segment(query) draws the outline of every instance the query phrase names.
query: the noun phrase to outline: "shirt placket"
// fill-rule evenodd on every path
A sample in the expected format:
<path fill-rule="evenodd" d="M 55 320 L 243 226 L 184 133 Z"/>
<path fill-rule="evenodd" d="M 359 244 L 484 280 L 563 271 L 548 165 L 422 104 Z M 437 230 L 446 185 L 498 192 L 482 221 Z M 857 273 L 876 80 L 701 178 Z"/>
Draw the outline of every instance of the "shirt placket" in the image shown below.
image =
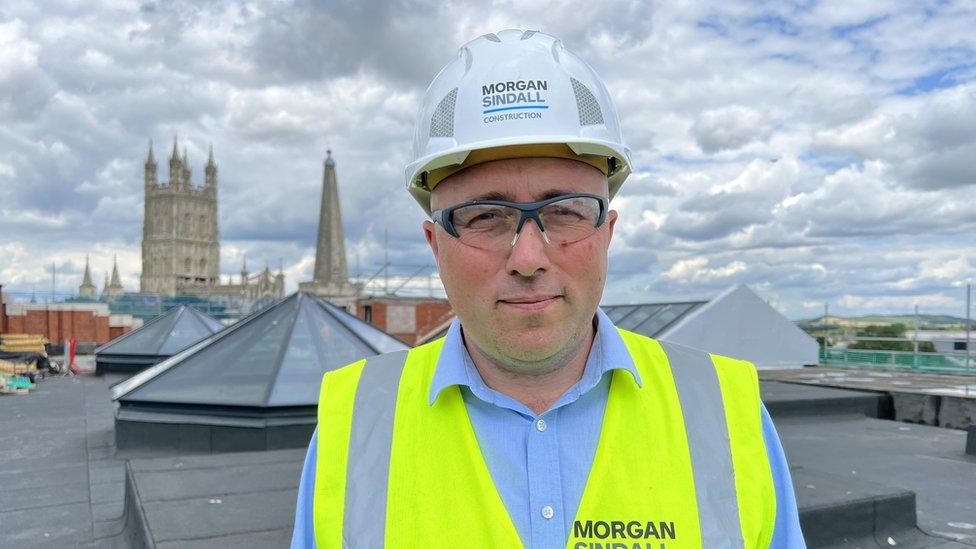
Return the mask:
<path fill-rule="evenodd" d="M 527 463 L 529 490 L 530 548 L 559 547 L 565 543 L 563 498 L 558 455 L 558 410 L 554 410 L 531 419 L 527 440 Z"/>

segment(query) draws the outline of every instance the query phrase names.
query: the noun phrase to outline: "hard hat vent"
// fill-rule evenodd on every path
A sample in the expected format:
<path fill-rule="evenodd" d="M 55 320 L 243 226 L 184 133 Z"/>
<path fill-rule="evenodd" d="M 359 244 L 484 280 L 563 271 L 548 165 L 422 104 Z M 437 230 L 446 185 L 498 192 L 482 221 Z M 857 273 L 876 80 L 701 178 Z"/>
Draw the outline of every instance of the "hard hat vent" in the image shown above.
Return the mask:
<path fill-rule="evenodd" d="M 570 78 L 577 103 L 580 126 L 604 124 L 604 118 L 598 102 L 592 92 L 583 84 L 574 78 Z"/>
<path fill-rule="evenodd" d="M 454 87 L 439 103 L 432 117 L 429 135 L 431 137 L 453 137 L 454 133 L 454 115 L 458 89 Z"/>

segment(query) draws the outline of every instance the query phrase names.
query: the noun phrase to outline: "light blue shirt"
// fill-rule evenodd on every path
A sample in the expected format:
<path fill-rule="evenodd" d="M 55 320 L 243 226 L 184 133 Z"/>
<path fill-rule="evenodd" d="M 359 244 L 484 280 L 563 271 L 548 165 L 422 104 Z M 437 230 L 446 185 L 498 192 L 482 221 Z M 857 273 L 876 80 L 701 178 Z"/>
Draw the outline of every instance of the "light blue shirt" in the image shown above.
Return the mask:
<path fill-rule="evenodd" d="M 608 373 L 616 369 L 626 370 L 640 386 L 640 376 L 620 335 L 602 310 L 598 310 L 597 333 L 581 379 L 574 385 L 544 414 L 536 414 L 524 405 L 488 387 L 477 371 L 463 343 L 460 325 L 456 318 L 447 333 L 430 388 L 429 399 L 432 404 L 443 389 L 455 385 L 459 386 L 481 449 L 495 485 L 525 545 L 532 548 L 565 547 L 595 453 L 611 379 Z M 804 548 L 790 473 L 778 435 L 765 407 L 761 406 L 762 426 L 776 493 L 776 519 L 771 548 Z M 304 465 L 299 489 L 292 548 L 315 547 L 312 515 L 317 435 L 313 434 Z"/>

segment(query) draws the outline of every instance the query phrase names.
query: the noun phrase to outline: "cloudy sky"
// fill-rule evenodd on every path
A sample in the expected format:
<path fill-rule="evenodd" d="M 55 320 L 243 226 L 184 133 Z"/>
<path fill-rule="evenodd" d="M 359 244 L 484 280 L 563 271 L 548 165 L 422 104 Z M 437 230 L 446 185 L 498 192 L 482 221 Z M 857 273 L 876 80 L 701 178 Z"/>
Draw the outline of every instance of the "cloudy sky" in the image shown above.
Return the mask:
<path fill-rule="evenodd" d="M 221 270 L 225 276 L 238 272 L 245 252 L 252 268 L 283 263 L 289 290 L 311 277 L 323 157 L 330 146 L 337 162 L 350 268 L 372 273 L 382 261 L 384 230 L 396 272 L 408 273 L 433 261 L 420 232 L 421 212 L 402 189 L 402 168 L 409 155 L 414 118 L 425 86 L 464 42 L 480 34 L 510 27 L 540 29 L 555 35 L 597 69 L 613 95 L 637 169 L 613 203 L 622 216 L 614 239 L 605 303 L 708 297 L 735 283 L 747 283 L 792 318 L 817 316 L 827 301 L 834 313 L 923 311 L 964 314 L 964 284 L 976 274 L 976 15 L 972 1 L 627 2 L 617 1 L 451 2 L 291 2 L 72 1 L 59 3 L 7 0 L 0 4 L 0 283 L 15 291 L 50 288 L 51 263 L 57 264 L 59 292 L 75 290 L 89 253 L 98 285 L 116 253 L 126 289 L 138 290 L 142 212 L 142 167 L 151 138 L 158 158 L 166 157 L 176 134 L 187 147 L 196 182 L 201 183 L 207 148 L 212 142 L 220 171 Z"/>

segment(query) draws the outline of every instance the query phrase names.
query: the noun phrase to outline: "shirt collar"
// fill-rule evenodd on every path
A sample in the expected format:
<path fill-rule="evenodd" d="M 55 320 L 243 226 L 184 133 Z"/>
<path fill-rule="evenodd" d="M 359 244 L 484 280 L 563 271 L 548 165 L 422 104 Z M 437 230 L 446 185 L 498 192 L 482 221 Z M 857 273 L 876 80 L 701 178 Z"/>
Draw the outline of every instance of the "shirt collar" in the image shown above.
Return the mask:
<path fill-rule="evenodd" d="M 606 372 L 618 369 L 629 372 L 638 386 L 642 386 L 641 377 L 626 346 L 613 323 L 599 307 L 596 314 L 597 322 L 596 337 L 590 351 L 583 376 L 576 387 L 584 393 L 596 385 Z M 463 343 L 460 320 L 455 317 L 448 330 L 429 389 L 429 404 L 433 405 L 439 395 L 445 388 L 455 385 L 466 386 L 475 391 L 480 388 L 487 388 L 473 364 Z"/>

